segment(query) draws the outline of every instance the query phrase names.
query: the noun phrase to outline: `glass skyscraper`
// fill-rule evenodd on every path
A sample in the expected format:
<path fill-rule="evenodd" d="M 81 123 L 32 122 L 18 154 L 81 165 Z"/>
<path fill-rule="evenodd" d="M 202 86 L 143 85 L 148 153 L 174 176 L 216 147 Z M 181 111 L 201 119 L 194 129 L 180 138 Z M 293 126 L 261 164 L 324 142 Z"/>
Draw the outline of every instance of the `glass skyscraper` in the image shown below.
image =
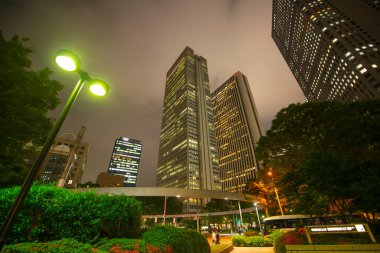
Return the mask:
<path fill-rule="evenodd" d="M 222 190 L 232 192 L 242 192 L 246 185 L 247 181 L 255 178 L 257 169 L 257 164 L 255 156 L 255 146 L 262 134 L 258 114 L 250 88 L 247 78 L 241 72 L 237 72 L 230 78 L 212 93 L 212 98 L 218 147 Z"/>
<path fill-rule="evenodd" d="M 216 140 L 208 74 L 206 59 L 201 56 L 196 55 L 191 48 L 186 47 L 167 73 L 161 130 L 157 175 L 156 181 L 158 186 L 163 187 L 216 190 L 221 190 Z M 195 208 L 195 205 L 189 209 Z"/>
<path fill-rule="evenodd" d="M 120 175 L 124 176 L 124 186 L 129 187 L 135 187 L 136 185 L 138 172 L 139 168 L 139 164 L 141 159 L 142 146 L 142 142 L 138 140 L 133 139 L 124 137 L 119 137 L 121 138 L 116 139 L 110 162 L 108 172 L 113 174 Z"/>
<path fill-rule="evenodd" d="M 380 1 L 374 0 L 273 0 L 272 37 L 294 75 L 308 101 L 327 100 L 349 101 L 363 99 L 380 98 Z"/>

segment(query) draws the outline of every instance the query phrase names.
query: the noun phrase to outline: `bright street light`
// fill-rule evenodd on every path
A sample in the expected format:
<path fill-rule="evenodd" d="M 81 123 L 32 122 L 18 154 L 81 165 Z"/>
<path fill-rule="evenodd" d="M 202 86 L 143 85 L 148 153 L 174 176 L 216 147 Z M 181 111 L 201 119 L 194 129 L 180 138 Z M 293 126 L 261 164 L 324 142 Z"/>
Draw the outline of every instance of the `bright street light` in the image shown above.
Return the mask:
<path fill-rule="evenodd" d="M 49 151 L 51 146 L 59 131 L 69 111 L 76 99 L 86 80 L 88 82 L 90 91 L 96 95 L 103 96 L 107 94 L 108 90 L 108 86 L 105 82 L 95 79 L 91 79 L 87 72 L 81 70 L 79 58 L 73 53 L 68 50 L 63 49 L 63 50 L 58 51 L 54 58 L 56 64 L 61 68 L 67 71 L 79 73 L 80 78 L 78 82 L 57 119 L 55 124 L 43 146 L 39 155 L 22 186 L 19 194 L 15 202 L 11 208 L 0 230 L 0 252 L 5 243 L 6 237 L 16 217 L 18 212 L 22 205 L 37 175 L 39 170 Z M 63 171 L 61 178 L 57 181 L 57 186 L 63 187 L 65 182 L 65 176 L 68 172 Z"/>
<path fill-rule="evenodd" d="M 101 96 L 105 96 L 108 92 L 109 87 L 108 86 L 106 83 L 100 80 L 96 79 L 92 80 L 91 80 L 89 84 L 89 89 L 94 95 Z"/>
<path fill-rule="evenodd" d="M 73 53 L 65 49 L 62 49 L 58 51 L 54 58 L 57 65 L 61 68 L 67 71 L 76 71 L 80 69 L 80 61 L 78 57 Z"/>
<path fill-rule="evenodd" d="M 260 234 L 263 235 L 261 225 L 260 218 L 258 210 L 258 204 L 256 201 L 254 204 L 255 206 L 257 217 L 260 230 Z"/>
<path fill-rule="evenodd" d="M 282 216 L 284 216 L 284 215 L 281 203 L 279 198 L 277 189 L 274 183 L 272 171 L 271 172 L 272 168 L 271 168 L 269 172 L 266 174 L 271 177 L 273 185 L 274 185 L 274 188 L 277 200 L 279 205 L 280 211 Z"/>

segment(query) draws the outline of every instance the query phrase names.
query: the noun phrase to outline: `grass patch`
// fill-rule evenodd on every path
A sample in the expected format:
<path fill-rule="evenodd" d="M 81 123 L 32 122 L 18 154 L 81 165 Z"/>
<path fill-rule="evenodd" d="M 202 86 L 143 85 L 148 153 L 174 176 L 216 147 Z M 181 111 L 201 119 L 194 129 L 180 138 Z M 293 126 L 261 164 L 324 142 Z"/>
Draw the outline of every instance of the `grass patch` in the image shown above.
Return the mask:
<path fill-rule="evenodd" d="M 217 253 L 221 252 L 225 249 L 229 247 L 232 244 L 213 244 L 215 245 L 211 245 L 211 253 Z"/>

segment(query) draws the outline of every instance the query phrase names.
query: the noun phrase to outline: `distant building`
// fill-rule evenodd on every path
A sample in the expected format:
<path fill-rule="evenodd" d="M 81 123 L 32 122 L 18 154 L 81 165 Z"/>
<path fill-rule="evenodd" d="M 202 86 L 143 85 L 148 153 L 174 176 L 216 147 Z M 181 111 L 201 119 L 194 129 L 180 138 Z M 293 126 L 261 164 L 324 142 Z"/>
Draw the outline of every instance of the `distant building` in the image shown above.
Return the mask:
<path fill-rule="evenodd" d="M 314 1 L 304 0 L 273 0 L 272 37 L 294 75 L 308 101 L 325 100 L 331 100 L 348 101 L 366 99 L 380 98 L 380 1 L 376 0 L 318 0 Z"/>
<path fill-rule="evenodd" d="M 156 180 L 157 186 L 162 187 L 213 190 L 221 190 L 216 140 L 207 65 L 206 59 L 201 56 L 196 55 L 191 48 L 186 47 L 168 71 L 166 77 L 165 95 L 164 99 L 159 151 L 157 175 Z M 184 206 L 184 211 L 189 212 L 195 212 L 200 205 L 204 205 L 206 202 L 199 204 L 196 199 L 190 199 Z"/>
<path fill-rule="evenodd" d="M 121 138 L 116 139 L 109 166 L 108 173 L 113 174 L 120 175 L 124 177 L 124 186 L 129 187 L 136 187 L 139 165 L 141 158 L 142 146 L 142 142 L 138 140 L 133 139 L 124 137 L 119 137 Z"/>
<path fill-rule="evenodd" d="M 82 127 L 78 135 L 67 133 L 62 134 L 61 136 L 55 139 L 49 152 L 40 170 L 42 172 L 41 179 L 43 183 L 49 183 L 53 182 L 57 183 L 61 178 L 62 182 L 62 186 L 70 188 L 76 188 L 82 178 L 86 166 L 89 144 L 81 142 L 82 137 L 86 128 Z"/>
<path fill-rule="evenodd" d="M 101 187 L 120 187 L 124 186 L 124 176 L 120 175 L 113 174 L 102 172 L 98 175 L 96 183 Z"/>
<path fill-rule="evenodd" d="M 262 134 L 258 114 L 250 88 L 247 78 L 241 72 L 237 72 L 230 78 L 212 93 L 212 98 L 214 114 L 216 134 L 219 156 L 219 163 L 221 178 L 222 190 L 232 192 L 242 192 L 246 185 L 247 181 L 255 178 L 257 169 L 257 164 L 255 156 L 255 146 Z"/>

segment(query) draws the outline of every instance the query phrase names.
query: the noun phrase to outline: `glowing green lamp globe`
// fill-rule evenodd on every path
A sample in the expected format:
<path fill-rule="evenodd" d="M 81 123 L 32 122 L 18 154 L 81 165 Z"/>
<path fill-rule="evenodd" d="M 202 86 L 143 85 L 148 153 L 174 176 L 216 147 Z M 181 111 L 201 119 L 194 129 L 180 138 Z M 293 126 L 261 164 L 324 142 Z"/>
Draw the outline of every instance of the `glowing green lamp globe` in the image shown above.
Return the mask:
<path fill-rule="evenodd" d="M 94 94 L 98 96 L 105 96 L 108 92 L 109 88 L 108 84 L 103 81 L 96 79 L 94 79 L 90 81 L 89 86 L 89 90 Z"/>
<path fill-rule="evenodd" d="M 75 71 L 79 70 L 80 66 L 80 61 L 78 57 L 73 53 L 68 50 L 63 49 L 59 51 L 58 52 L 55 56 L 55 61 L 58 66 L 63 69 L 67 71 Z"/>

